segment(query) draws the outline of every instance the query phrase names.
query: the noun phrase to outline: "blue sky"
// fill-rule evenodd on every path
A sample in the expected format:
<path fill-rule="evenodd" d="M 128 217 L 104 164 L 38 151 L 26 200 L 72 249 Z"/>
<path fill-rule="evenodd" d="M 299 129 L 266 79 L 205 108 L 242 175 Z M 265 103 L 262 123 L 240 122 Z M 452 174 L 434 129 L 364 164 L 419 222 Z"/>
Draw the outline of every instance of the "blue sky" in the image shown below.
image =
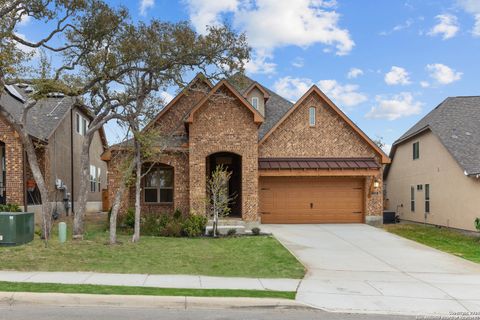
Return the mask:
<path fill-rule="evenodd" d="M 381 136 L 389 145 L 423 116 L 448 96 L 480 95 L 480 0 L 322 0 L 158 0 L 116 1 L 110 0 L 111 4 L 128 6 L 134 19 L 147 21 L 152 18 L 171 21 L 190 21 L 199 33 L 205 32 L 205 26 L 228 21 L 238 32 L 245 32 L 253 49 L 253 60 L 247 66 L 247 74 L 269 88 L 294 101 L 313 84 L 317 84 L 344 112 L 372 138 Z M 26 22 L 20 31 L 27 35 L 35 32 Z M 115 129 L 110 126 L 109 139 L 115 139 Z"/>

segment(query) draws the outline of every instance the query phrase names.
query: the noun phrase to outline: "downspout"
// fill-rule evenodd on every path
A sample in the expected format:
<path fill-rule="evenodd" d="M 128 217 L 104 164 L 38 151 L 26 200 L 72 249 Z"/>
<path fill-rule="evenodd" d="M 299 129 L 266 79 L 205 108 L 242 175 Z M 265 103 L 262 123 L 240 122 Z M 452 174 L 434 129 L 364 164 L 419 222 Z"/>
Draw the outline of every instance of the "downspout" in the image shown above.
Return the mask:
<path fill-rule="evenodd" d="M 73 108 L 71 108 L 70 111 L 70 119 L 71 123 L 70 134 L 70 149 L 71 147 L 70 153 L 71 157 L 70 161 L 71 169 L 71 207 L 72 215 L 74 215 L 74 201 L 75 197 L 74 180 L 74 170 L 73 161 L 74 157 L 73 150 L 73 130 L 74 132 L 73 123 Z"/>

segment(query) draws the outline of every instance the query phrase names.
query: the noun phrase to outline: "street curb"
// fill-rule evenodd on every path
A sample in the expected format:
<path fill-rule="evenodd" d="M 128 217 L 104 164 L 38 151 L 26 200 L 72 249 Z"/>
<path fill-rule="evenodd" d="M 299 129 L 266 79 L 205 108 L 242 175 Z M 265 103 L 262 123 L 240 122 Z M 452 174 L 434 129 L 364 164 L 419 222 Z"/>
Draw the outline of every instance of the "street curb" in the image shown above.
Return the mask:
<path fill-rule="evenodd" d="M 106 295 L 84 294 L 46 293 L 18 292 L 0 292 L 0 306 L 33 305 L 56 306 L 86 306 L 109 307 L 152 308 L 184 309 L 195 308 L 223 309 L 234 308 L 250 308 L 254 307 L 263 308 L 311 308 L 303 304 L 293 300 L 269 298 L 198 297 L 182 296 L 153 296 L 131 295 Z"/>

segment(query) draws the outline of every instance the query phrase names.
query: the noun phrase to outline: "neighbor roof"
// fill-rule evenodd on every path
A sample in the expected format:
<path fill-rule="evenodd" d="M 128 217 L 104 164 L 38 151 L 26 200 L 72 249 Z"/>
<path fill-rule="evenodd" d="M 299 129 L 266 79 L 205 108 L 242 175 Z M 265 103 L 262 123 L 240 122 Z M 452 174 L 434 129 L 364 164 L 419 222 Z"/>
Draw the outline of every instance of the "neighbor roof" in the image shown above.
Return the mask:
<path fill-rule="evenodd" d="M 438 137 L 441 142 L 451 154 L 464 170 L 467 175 L 475 175 L 480 174 L 480 96 L 465 96 L 463 97 L 450 97 L 445 100 L 417 123 L 404 134 L 393 144 L 391 157 L 393 157 L 396 146 L 427 130 L 429 130 Z"/>
<path fill-rule="evenodd" d="M 27 119 L 27 129 L 30 135 L 45 142 L 55 130 L 66 114 L 75 103 L 75 97 L 63 97 L 51 97 L 40 100 L 37 105 L 28 112 Z M 7 86 L 4 94 L 1 95 L 0 102 L 4 108 L 8 110 L 12 115 L 18 119 L 20 119 L 22 110 L 28 94 L 25 89 L 18 86 Z"/>

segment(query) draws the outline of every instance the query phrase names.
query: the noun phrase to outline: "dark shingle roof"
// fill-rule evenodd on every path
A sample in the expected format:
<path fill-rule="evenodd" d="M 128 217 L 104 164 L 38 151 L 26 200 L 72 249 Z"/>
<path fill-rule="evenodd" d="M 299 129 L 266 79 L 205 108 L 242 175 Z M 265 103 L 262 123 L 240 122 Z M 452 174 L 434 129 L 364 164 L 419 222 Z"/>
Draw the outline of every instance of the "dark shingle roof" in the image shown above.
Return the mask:
<path fill-rule="evenodd" d="M 293 103 L 280 96 L 274 92 L 267 88 L 262 87 L 268 92 L 270 96 L 265 105 L 265 111 L 264 120 L 263 124 L 259 127 L 259 140 L 262 139 L 269 130 L 293 107 Z M 239 73 L 238 73 L 228 79 L 229 83 L 231 83 L 242 95 L 255 81 L 244 75 Z"/>
<path fill-rule="evenodd" d="M 429 129 L 439 138 L 441 142 L 458 162 L 468 175 L 480 174 L 480 96 L 472 96 L 470 97 L 450 97 L 445 100 L 411 128 L 394 143 L 394 146 L 424 130 Z"/>
<path fill-rule="evenodd" d="M 75 103 L 75 97 L 50 97 L 40 100 L 29 112 L 27 118 L 27 129 L 30 135 L 42 140 L 47 140 L 55 130 L 66 114 Z M 1 95 L 0 102 L 11 114 L 19 119 L 26 100 L 27 94 L 24 89 L 17 86 L 9 86 Z M 23 97 L 24 101 L 19 99 L 18 94 L 19 94 Z"/>

